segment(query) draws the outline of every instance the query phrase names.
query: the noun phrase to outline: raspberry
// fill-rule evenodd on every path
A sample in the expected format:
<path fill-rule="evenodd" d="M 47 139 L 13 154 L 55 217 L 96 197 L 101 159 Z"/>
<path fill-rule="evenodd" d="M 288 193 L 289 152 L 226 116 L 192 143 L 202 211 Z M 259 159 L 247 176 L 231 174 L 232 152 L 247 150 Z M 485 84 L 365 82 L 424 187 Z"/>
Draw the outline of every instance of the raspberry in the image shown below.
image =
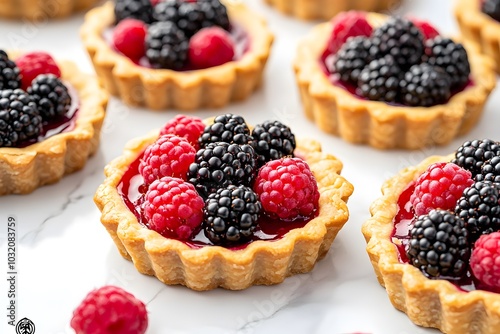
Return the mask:
<path fill-rule="evenodd" d="M 156 180 L 167 176 L 185 179 L 190 164 L 194 162 L 196 151 L 186 139 L 175 135 L 167 134 L 158 138 L 155 143 L 147 147 L 139 166 L 139 172 L 144 178 L 145 184 L 150 184 Z"/>
<path fill-rule="evenodd" d="M 333 29 L 327 45 L 328 52 L 335 55 L 337 52 L 348 39 L 349 37 L 362 36 L 369 37 L 372 33 L 372 28 L 366 19 L 366 13 L 355 11 L 347 11 L 349 12 L 342 13 L 336 16 L 332 21 Z"/>
<path fill-rule="evenodd" d="M 440 35 L 436 28 L 431 24 L 427 21 L 412 17 L 410 20 L 416 27 L 420 30 L 424 37 L 424 40 L 427 40 L 432 39 Z"/>
<path fill-rule="evenodd" d="M 219 27 L 211 27 L 202 29 L 198 32 L 190 39 L 188 55 L 190 61 L 193 66 L 200 69 L 221 65 L 233 60 L 235 54 L 234 49 L 234 43 L 229 33 Z"/>
<path fill-rule="evenodd" d="M 193 185 L 178 178 L 165 177 L 154 181 L 149 187 L 145 195 L 144 210 L 144 215 L 147 220 L 147 227 L 167 237 L 173 235 L 177 238 L 184 240 L 190 238 L 201 225 L 203 220 L 203 215 L 204 201 L 198 194 Z"/>
<path fill-rule="evenodd" d="M 475 243 L 474 249 L 473 249 L 470 261 L 470 266 L 473 274 L 480 282 L 493 289 L 500 289 L 500 232 L 495 232 L 490 234 L 481 236 Z"/>
<path fill-rule="evenodd" d="M 61 73 L 60 69 L 53 58 L 47 53 L 43 52 L 30 52 L 32 53 L 27 53 L 17 59 L 16 62 L 17 65 L 20 70 L 21 78 L 21 88 L 26 91 L 31 84 L 31 83 L 38 75 L 43 74 L 52 74 L 59 78 L 61 77 Z"/>
<path fill-rule="evenodd" d="M 297 158 L 284 158 L 279 160 L 274 160 L 267 163 L 260 169 L 254 184 L 254 190 L 259 196 L 265 213 L 271 217 L 286 220 L 292 220 L 300 216 L 309 217 L 317 210 L 320 195 L 316 181 L 307 163 L 301 159 Z"/>
<path fill-rule="evenodd" d="M 455 206 L 458 200 L 462 195 L 465 188 L 469 187 L 473 182 L 470 172 L 452 163 L 435 163 L 427 168 L 427 170 L 417 178 L 415 189 L 410 199 L 412 205 L 415 213 L 418 216 L 429 213 L 430 210 L 435 209 L 452 210 Z"/>
<path fill-rule="evenodd" d="M 139 300 L 131 294 L 120 288 L 115 286 L 105 286 L 98 289 L 91 291 L 74 311 L 71 326 L 77 334 L 145 334 L 148 324 L 148 317 L 146 308 L 143 302 Z"/>
<path fill-rule="evenodd" d="M 189 116 L 181 115 L 177 115 L 177 116 L 165 124 L 160 131 L 160 135 L 169 134 L 174 134 L 180 137 L 186 138 L 193 147 L 197 150 L 199 149 L 198 139 L 204 131 L 206 125 L 200 118 Z"/>
<path fill-rule="evenodd" d="M 113 31 L 113 43 L 116 49 L 126 56 L 134 60 L 138 60 L 145 55 L 145 40 L 147 31 L 147 27 L 145 23 L 136 19 L 128 18 L 120 22 Z"/>

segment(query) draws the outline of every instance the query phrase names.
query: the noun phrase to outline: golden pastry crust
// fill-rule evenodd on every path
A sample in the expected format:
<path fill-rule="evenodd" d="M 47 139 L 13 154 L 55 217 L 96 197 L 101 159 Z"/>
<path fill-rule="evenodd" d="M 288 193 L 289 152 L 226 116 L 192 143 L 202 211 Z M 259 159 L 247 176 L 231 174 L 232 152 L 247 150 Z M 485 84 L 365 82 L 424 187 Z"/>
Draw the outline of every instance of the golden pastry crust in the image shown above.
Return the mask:
<path fill-rule="evenodd" d="M 376 11 L 389 10 L 393 9 L 399 5 L 400 0 L 359 0 L 355 1 L 349 0 L 265 0 L 269 5 L 273 6 L 278 10 L 286 14 L 291 15 L 304 20 L 314 20 L 319 19 L 328 20 L 337 14 L 343 11 L 353 10 L 372 11 Z"/>
<path fill-rule="evenodd" d="M 87 14 L 81 30 L 82 40 L 91 58 L 97 73 L 110 93 L 121 98 L 126 103 L 133 106 L 144 106 L 156 110 L 171 108 L 183 110 L 192 110 L 202 108 L 218 108 L 223 107 L 232 101 L 239 101 L 247 98 L 260 86 L 264 68 L 268 58 L 273 40 L 273 36 L 262 18 L 249 10 L 241 2 L 227 2 L 228 16 L 244 28 L 250 39 L 250 49 L 245 52 L 241 59 L 229 62 L 222 65 L 200 70 L 182 72 L 165 69 L 154 69 L 142 67 L 135 64 L 128 58 L 115 52 L 103 37 L 103 32 L 114 24 L 113 2 L 108 2 L 102 6 L 94 9 Z"/>
<path fill-rule="evenodd" d="M 298 140 L 297 154 L 307 161 L 317 180 L 320 193 L 320 204 L 319 216 L 313 219 L 303 228 L 291 230 L 282 239 L 274 241 L 256 241 L 241 250 L 231 250 L 218 246 L 208 246 L 197 249 L 191 248 L 181 241 L 166 238 L 140 224 L 134 215 L 126 206 L 117 190 L 117 186 L 128 167 L 158 136 L 157 131 L 145 137 L 137 139 L 128 143 L 122 156 L 111 162 L 105 169 L 106 179 L 96 192 L 94 199 L 102 213 L 101 221 L 113 239 L 122 256 L 132 261 L 139 272 L 155 276 L 161 281 L 167 284 L 182 284 L 194 290 L 207 290 L 219 287 L 232 290 L 241 290 L 253 285 L 268 285 L 280 283 L 288 276 L 311 271 L 317 261 L 325 256 L 338 232 L 346 222 L 349 216 L 346 203 L 353 190 L 353 186 L 339 175 L 343 164 L 332 155 L 322 153 L 319 143 L 309 140 Z"/>
<path fill-rule="evenodd" d="M 294 68 L 305 113 L 308 118 L 314 121 L 321 130 L 339 136 L 350 143 L 367 144 L 379 149 L 417 149 L 431 145 L 445 145 L 456 137 L 468 133 L 478 121 L 487 99 L 496 84 L 496 78 L 493 61 L 479 53 L 478 48 L 471 44 L 465 44 L 470 62 L 473 85 L 454 95 L 446 104 L 429 107 L 410 107 L 389 105 L 383 102 L 363 100 L 355 96 L 343 88 L 331 84 L 320 65 L 320 59 L 325 49 L 331 30 L 331 23 L 327 22 L 316 26 L 309 35 L 299 45 L 294 63 Z M 376 26 L 384 20 L 382 16 L 370 14 L 369 20 Z"/>
<path fill-rule="evenodd" d="M 74 13 L 88 9 L 98 2 L 98 0 L 27 0 L 0 0 L 0 17 L 4 17 L 12 19 L 25 19 L 37 22 L 42 22 L 51 19 L 57 19 L 69 16 Z"/>
<path fill-rule="evenodd" d="M 458 0 L 455 9 L 455 15 L 461 31 L 465 38 L 478 44 L 482 52 L 489 56 L 494 60 L 497 72 L 500 73 L 500 23 L 481 11 L 480 2 L 479 0 Z"/>
<path fill-rule="evenodd" d="M 100 85 L 96 77 L 80 72 L 74 63 L 67 61 L 57 61 L 58 65 L 61 69 L 62 79 L 70 83 L 73 88 L 77 91 L 80 105 L 76 120 L 75 128 L 70 131 L 57 134 L 37 143 L 21 148 L 0 147 L 0 195 L 13 194 L 28 194 L 40 186 L 57 182 L 65 175 L 74 172 L 83 168 L 89 156 L 95 152 L 99 144 L 100 132 L 104 118 L 108 99 L 108 95 Z M 15 60 L 15 54 L 10 53 L 10 57 Z"/>
<path fill-rule="evenodd" d="M 414 323 L 421 326 L 437 328 L 445 333 L 456 334 L 493 334 L 500 333 L 500 295 L 490 292 L 478 290 L 469 292 L 460 291 L 451 283 L 445 280 L 432 280 L 425 277 L 420 270 L 409 264 L 399 263 L 397 247 L 391 242 L 391 236 L 394 226 L 393 221 L 398 209 L 397 204 L 399 197 L 403 190 L 432 164 L 438 162 L 450 162 L 454 155 L 429 157 L 417 166 L 406 168 L 397 175 L 385 182 L 382 188 L 382 197 L 373 202 L 370 208 L 371 218 L 363 224 L 362 231 L 367 243 L 367 250 L 379 283 L 385 287 L 392 303 L 397 309 L 405 312 Z"/>

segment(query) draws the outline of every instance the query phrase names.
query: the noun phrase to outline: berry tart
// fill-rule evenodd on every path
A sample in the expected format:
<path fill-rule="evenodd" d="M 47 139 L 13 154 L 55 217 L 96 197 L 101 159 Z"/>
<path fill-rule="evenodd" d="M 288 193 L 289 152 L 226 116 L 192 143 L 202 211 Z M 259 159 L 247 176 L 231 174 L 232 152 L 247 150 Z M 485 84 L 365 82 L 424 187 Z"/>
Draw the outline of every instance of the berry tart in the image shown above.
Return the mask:
<path fill-rule="evenodd" d="M 23 0 L 22 2 L 18 0 L 2 0 L 0 3 L 0 17 L 3 17 L 11 19 L 26 19 L 31 21 L 40 22 L 46 21 L 48 19 L 57 19 L 69 16 L 74 13 L 88 9 L 94 5 L 99 0 L 72 0 L 68 1 L 54 0 L 47 0 L 43 1 L 37 0 Z"/>
<path fill-rule="evenodd" d="M 497 73 L 500 73 L 500 0 L 459 0 L 455 9 L 455 15 L 461 31 L 466 38 L 477 43 L 481 49 L 481 51 L 492 58 L 495 62 Z"/>
<path fill-rule="evenodd" d="M 107 102 L 107 94 L 100 86 L 96 78 L 80 72 L 75 64 L 67 61 L 55 61 L 49 54 L 42 52 L 21 53 L 17 52 L 7 53 L 0 49 L 0 194 L 25 194 L 31 192 L 40 186 L 56 182 L 65 175 L 83 168 L 89 156 L 95 152 L 99 143 L 101 127 L 104 119 Z"/>
<path fill-rule="evenodd" d="M 311 271 L 318 260 L 325 256 L 338 232 L 348 220 L 347 201 L 353 190 L 352 185 L 339 175 L 343 164 L 331 155 L 322 153 L 319 143 L 311 140 L 296 140 L 289 127 L 277 121 L 267 121 L 250 129 L 241 116 L 226 113 L 206 122 L 193 117 L 179 116 L 167 123 L 161 130 L 132 141 L 126 146 L 124 154 L 105 167 L 106 179 L 96 192 L 94 199 L 102 213 L 101 221 L 113 239 L 122 256 L 132 261 L 139 272 L 155 276 L 165 284 L 181 284 L 195 290 L 207 290 L 221 287 L 237 291 L 258 284 L 270 285 L 282 282 L 287 276 Z"/>
<path fill-rule="evenodd" d="M 81 30 L 82 40 L 91 58 L 97 73 L 110 93 L 119 97 L 129 105 L 146 107 L 157 110 L 169 108 L 190 110 L 207 107 L 220 108 L 231 102 L 246 99 L 260 85 L 263 71 L 269 55 L 273 37 L 262 18 L 248 9 L 242 2 L 221 2 L 217 0 L 204 1 L 164 0 L 151 2 L 147 0 L 115 0 L 88 12 Z"/>
<path fill-rule="evenodd" d="M 361 228 L 367 242 L 367 251 L 380 284 L 385 287 L 392 303 L 396 308 L 406 313 L 413 322 L 421 326 L 439 328 L 443 333 L 464 334 L 492 334 L 500 332 L 500 225 L 500 143 L 489 139 L 466 141 L 455 153 L 448 156 L 435 156 L 427 158 L 417 166 L 406 168 L 382 186 L 382 197 L 373 203 L 370 210 L 372 216 Z"/>
<path fill-rule="evenodd" d="M 402 148 L 407 149 L 417 149 L 424 146 L 449 143 L 452 139 L 467 132 L 476 124 L 482 113 L 485 102 L 496 83 L 494 67 L 490 59 L 481 55 L 478 49 L 471 45 L 463 45 L 443 36 L 428 22 L 400 17 L 388 17 L 378 14 L 352 11 L 339 14 L 330 22 L 319 24 L 299 45 L 294 67 L 303 105 L 308 118 L 315 121 L 322 130 L 339 136 L 352 143 L 367 144 L 380 149 Z"/>

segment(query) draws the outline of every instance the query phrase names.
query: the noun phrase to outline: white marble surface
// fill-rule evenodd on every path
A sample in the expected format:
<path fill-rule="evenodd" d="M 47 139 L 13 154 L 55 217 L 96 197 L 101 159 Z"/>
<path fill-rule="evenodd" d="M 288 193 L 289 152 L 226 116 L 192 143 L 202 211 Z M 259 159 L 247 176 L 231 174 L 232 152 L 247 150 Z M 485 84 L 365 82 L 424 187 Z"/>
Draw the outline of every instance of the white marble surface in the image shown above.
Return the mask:
<path fill-rule="evenodd" d="M 360 230 L 361 224 L 369 217 L 368 209 L 371 202 L 378 197 L 381 183 L 403 167 L 414 164 L 430 154 L 445 154 L 452 151 L 468 138 L 490 137 L 498 140 L 500 92 L 496 92 L 490 100 L 480 123 L 469 135 L 458 139 L 448 146 L 411 152 L 403 151 L 384 152 L 361 146 L 355 146 L 318 131 L 303 115 L 295 86 L 291 65 L 296 43 L 313 25 L 279 15 L 259 0 L 248 0 L 249 4 L 268 18 L 276 37 L 273 53 L 267 68 L 264 87 L 248 101 L 230 106 L 222 111 L 204 110 L 194 113 L 202 118 L 221 112 L 241 113 L 251 124 L 275 117 L 289 124 L 297 135 L 314 137 L 322 142 L 325 151 L 333 153 L 345 162 L 344 175 L 355 185 L 355 191 L 349 202 L 350 220 L 339 234 L 326 258 L 309 274 L 293 276 L 280 285 L 269 287 L 254 287 L 238 292 L 219 290 L 201 293 L 179 286 L 165 286 L 154 278 L 139 274 L 131 263 L 122 258 L 99 221 L 100 215 L 92 200 L 94 192 L 103 179 L 103 168 L 107 162 L 119 155 L 128 139 L 141 135 L 176 115 L 176 111 L 159 113 L 126 107 L 116 99 L 111 100 L 102 136 L 101 148 L 83 170 L 65 178 L 59 183 L 44 187 L 27 196 L 5 196 L 0 198 L 0 240 L 1 278 L 6 274 L 6 219 L 14 214 L 18 222 L 18 318 L 29 317 L 36 325 L 36 333 L 49 334 L 73 333 L 69 326 L 73 310 L 90 290 L 108 284 L 118 285 L 133 293 L 147 304 L 150 322 L 148 333 L 190 334 L 233 333 L 317 333 L 430 334 L 438 331 L 415 327 L 405 315 L 392 307 L 384 289 L 378 285 L 365 251 L 365 242 Z M 74 59 L 88 72 L 93 70 L 79 40 L 78 30 L 83 18 L 78 16 L 64 21 L 35 24 L 0 21 L 0 48 L 20 48 L 32 50 L 47 50 L 59 57 Z M 411 0 L 395 11 L 427 18 L 446 33 L 457 33 L 451 12 L 452 0 Z M 2 333 L 14 333 L 13 327 L 6 326 L 7 281 L 0 278 L 1 322 Z"/>

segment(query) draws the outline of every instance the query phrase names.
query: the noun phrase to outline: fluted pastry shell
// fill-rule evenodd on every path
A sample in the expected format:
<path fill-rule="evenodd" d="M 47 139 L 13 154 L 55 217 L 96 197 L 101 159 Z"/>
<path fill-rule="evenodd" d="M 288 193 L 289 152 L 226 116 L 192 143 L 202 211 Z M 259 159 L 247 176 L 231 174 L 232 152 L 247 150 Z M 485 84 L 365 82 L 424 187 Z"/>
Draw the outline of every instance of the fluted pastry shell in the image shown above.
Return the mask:
<path fill-rule="evenodd" d="M 231 61 L 222 65 L 200 70 L 186 71 L 177 71 L 165 69 L 153 69 L 140 66 L 128 58 L 116 52 L 103 37 L 104 32 L 113 26 L 115 21 L 112 2 L 106 3 L 102 6 L 94 9 L 87 13 L 81 32 L 82 41 L 88 52 L 98 75 L 103 82 L 106 89 L 112 94 L 121 98 L 126 104 L 134 106 L 144 106 L 155 110 L 159 110 L 171 108 L 183 110 L 192 110 L 202 108 L 220 108 L 226 106 L 229 102 L 243 100 L 250 96 L 261 84 L 263 71 L 268 58 L 273 40 L 273 36 L 262 18 L 250 10 L 241 2 L 233 2 L 227 1 L 226 5 L 230 19 L 242 27 L 248 35 L 250 42 L 250 47 L 239 60 Z"/>
<path fill-rule="evenodd" d="M 429 107 L 412 107 L 391 105 L 383 102 L 365 100 L 355 96 L 343 88 L 332 84 L 322 68 L 321 59 L 332 29 L 331 22 L 317 25 L 299 44 L 293 65 L 305 114 L 311 120 L 323 131 L 336 135 L 349 142 L 357 144 L 367 144 L 379 149 L 417 149 L 432 145 L 445 145 L 456 137 L 466 134 L 472 129 L 481 117 L 485 103 L 496 84 L 496 78 L 493 62 L 487 57 L 483 56 L 474 44 L 464 43 L 469 59 L 473 84 L 452 96 L 446 104 Z M 381 16 L 370 13 L 369 17 L 375 26 L 385 19 Z"/>
<path fill-rule="evenodd" d="M 367 251 L 379 283 L 384 286 L 394 307 L 406 313 L 410 319 L 417 325 L 436 328 L 445 333 L 454 334 L 493 334 L 500 333 L 500 294 L 479 290 L 468 292 L 461 291 L 450 282 L 440 279 L 429 279 L 417 268 L 409 264 L 401 263 L 398 258 L 398 250 L 391 240 L 394 224 L 393 220 L 398 210 L 398 200 L 403 190 L 432 164 L 438 162 L 450 162 L 455 155 L 448 156 L 434 156 L 426 159 L 418 165 L 404 169 L 400 173 L 384 183 L 382 187 L 382 197 L 373 202 L 370 208 L 371 218 L 363 224 L 362 231 L 367 243 Z"/>
<path fill-rule="evenodd" d="M 69 61 L 56 61 L 62 72 L 61 79 L 69 83 L 76 91 L 79 101 L 79 109 L 77 113 L 74 129 L 51 136 L 42 141 L 22 148 L 0 147 L 0 195 L 11 194 L 28 194 L 40 186 L 57 182 L 65 175 L 74 172 L 83 168 L 87 161 L 88 157 L 96 151 L 100 140 L 100 133 L 108 100 L 108 95 L 100 85 L 96 77 L 80 72 L 76 64 Z M 15 60 L 16 53 L 10 53 L 10 58 Z"/>
<path fill-rule="evenodd" d="M 147 146 L 158 138 L 158 130 L 148 136 L 134 140 L 128 143 L 123 154 L 105 167 L 106 178 L 95 194 L 94 200 L 102 213 L 101 221 L 114 241 L 121 255 L 132 261 L 139 272 L 149 275 L 153 275 L 166 284 L 182 284 L 194 290 L 207 290 L 219 287 L 232 290 L 241 290 L 253 285 L 268 285 L 280 283 L 288 276 L 311 271 L 316 262 L 325 256 L 337 234 L 347 221 L 349 215 L 346 203 L 353 190 L 353 186 L 339 174 L 342 168 L 342 163 L 332 155 L 321 152 L 320 144 L 311 140 L 298 140 L 297 154 L 307 161 L 317 180 L 320 194 L 319 207 L 319 215 L 301 228 L 291 230 L 281 239 L 274 241 L 256 241 L 239 250 L 232 250 L 219 246 L 207 246 L 195 249 L 180 241 L 166 238 L 140 224 L 135 216 L 127 207 L 117 190 L 117 186 L 129 165 L 139 157 Z"/>
<path fill-rule="evenodd" d="M 36 22 L 43 22 L 47 20 L 64 18 L 74 13 L 88 9 L 98 2 L 98 0 L 17 0 L 0 0 L 0 17 L 3 17 L 11 19 L 25 19 Z"/>

